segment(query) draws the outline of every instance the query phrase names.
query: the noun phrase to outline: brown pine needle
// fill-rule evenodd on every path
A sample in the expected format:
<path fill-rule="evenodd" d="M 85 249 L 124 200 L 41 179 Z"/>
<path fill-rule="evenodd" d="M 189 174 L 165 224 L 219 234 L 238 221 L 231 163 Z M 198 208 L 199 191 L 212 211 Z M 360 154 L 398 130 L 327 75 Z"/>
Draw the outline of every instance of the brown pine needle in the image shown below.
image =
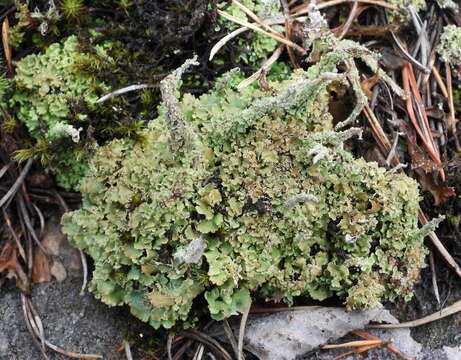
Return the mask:
<path fill-rule="evenodd" d="M 242 26 L 244 26 L 262 34 L 272 38 L 288 46 L 292 47 L 298 51 L 302 55 L 306 55 L 307 53 L 303 48 L 289 40 L 279 35 L 270 33 L 262 29 L 258 26 L 254 24 L 238 18 L 231 15 L 221 10 L 217 10 L 218 14 L 229 20 L 234 22 Z"/>
<path fill-rule="evenodd" d="M 346 357 L 353 354 L 358 354 L 364 352 L 365 352 L 378 346 L 379 345 L 367 345 L 369 346 L 365 346 L 359 347 L 337 356 L 332 359 L 334 360 L 338 360 Z"/>
<path fill-rule="evenodd" d="M 378 339 L 380 340 L 369 340 L 353 341 L 346 343 L 342 344 L 326 345 L 322 346 L 321 349 L 333 349 L 349 347 L 358 347 L 372 345 L 379 345 L 383 344 L 384 340 Z M 393 342 L 393 339 L 390 339 L 389 342 Z"/>
<path fill-rule="evenodd" d="M 416 360 L 412 357 L 408 356 L 395 347 L 389 344 L 384 344 L 385 348 L 399 356 L 405 360 Z M 379 338 L 365 331 L 361 330 L 356 330 L 351 332 L 353 334 L 368 340 L 378 340 Z"/>

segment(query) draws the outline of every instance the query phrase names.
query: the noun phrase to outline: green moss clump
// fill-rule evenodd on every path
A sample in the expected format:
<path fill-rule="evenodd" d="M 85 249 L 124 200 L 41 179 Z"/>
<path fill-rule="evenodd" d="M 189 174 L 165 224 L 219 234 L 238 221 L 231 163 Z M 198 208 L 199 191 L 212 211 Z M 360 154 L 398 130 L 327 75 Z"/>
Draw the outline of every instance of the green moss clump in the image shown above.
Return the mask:
<path fill-rule="evenodd" d="M 240 92 L 222 87 L 198 98 L 186 93 L 180 101 L 173 96 L 181 70 L 163 81 L 162 90 L 164 100 L 159 117 L 150 122 L 144 133 L 144 143 L 122 139 L 113 141 L 99 149 L 81 186 L 84 201 L 82 209 L 63 215 L 63 228 L 72 243 L 89 254 L 96 261 L 91 287 L 97 297 L 110 305 L 128 304 L 133 314 L 157 328 L 161 326 L 168 328 L 181 321 L 184 326 L 191 326 L 204 309 L 196 302 L 207 301 L 209 314 L 217 320 L 245 310 L 255 292 L 269 300 L 292 303 L 295 296 L 306 296 L 319 301 L 336 295 L 344 300 L 349 309 L 367 309 L 380 306 L 382 301 L 410 297 L 426 253 L 423 242 L 427 229 L 418 229 L 418 184 L 403 174 L 388 172 L 376 164 L 357 159 L 343 149 L 343 141 L 357 133 L 357 128 L 335 133 L 332 129 L 332 117 L 328 111 L 331 85 L 343 81 L 341 74 L 298 71 L 287 81 L 271 83 L 271 94 L 249 87 Z"/>

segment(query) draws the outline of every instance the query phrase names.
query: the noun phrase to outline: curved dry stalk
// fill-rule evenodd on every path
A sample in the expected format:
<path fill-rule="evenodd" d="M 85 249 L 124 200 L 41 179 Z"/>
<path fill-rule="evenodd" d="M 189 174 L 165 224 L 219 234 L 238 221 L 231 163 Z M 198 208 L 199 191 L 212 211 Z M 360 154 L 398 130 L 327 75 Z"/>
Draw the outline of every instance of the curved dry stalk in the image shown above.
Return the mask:
<path fill-rule="evenodd" d="M 26 323 L 29 323 L 31 327 L 34 339 L 38 339 L 45 345 L 49 348 L 56 352 L 72 358 L 81 359 L 103 359 L 103 356 L 96 354 L 83 354 L 65 350 L 53 344 L 44 338 L 44 333 L 43 328 L 41 320 L 33 306 L 32 301 L 21 293 L 21 298 L 23 302 L 23 309 L 25 309 Z M 43 351 L 43 353 L 47 359 L 46 354 Z"/>
<path fill-rule="evenodd" d="M 0 208 L 4 205 L 14 196 L 25 179 L 33 163 L 33 158 L 29 158 L 25 166 L 18 177 L 15 182 L 8 191 L 2 198 L 0 201 Z"/>
<path fill-rule="evenodd" d="M 132 85 L 118 89 L 108 94 L 103 96 L 97 100 L 96 99 L 96 103 L 101 103 L 113 97 L 134 91 L 149 88 L 158 87 L 158 85 L 156 84 L 139 84 L 137 85 Z"/>
<path fill-rule="evenodd" d="M 458 301 L 451 305 L 443 309 L 425 317 L 415 320 L 398 324 L 387 324 L 367 325 L 366 328 L 390 329 L 401 328 L 411 328 L 420 326 L 443 318 L 461 311 L 461 300 Z"/>
<path fill-rule="evenodd" d="M 249 77 L 238 84 L 237 89 L 240 90 L 246 87 L 258 79 L 262 72 L 263 71 L 268 71 L 272 65 L 276 62 L 281 55 L 283 51 L 284 47 L 284 45 L 280 45 L 274 52 L 263 64 L 259 70 L 254 73 Z"/>
<path fill-rule="evenodd" d="M 241 320 L 239 329 L 238 346 L 238 355 L 237 360 L 244 360 L 243 347 L 245 329 L 248 317 L 251 307 L 251 300 L 250 302 L 245 310 L 242 315 L 242 319 Z"/>

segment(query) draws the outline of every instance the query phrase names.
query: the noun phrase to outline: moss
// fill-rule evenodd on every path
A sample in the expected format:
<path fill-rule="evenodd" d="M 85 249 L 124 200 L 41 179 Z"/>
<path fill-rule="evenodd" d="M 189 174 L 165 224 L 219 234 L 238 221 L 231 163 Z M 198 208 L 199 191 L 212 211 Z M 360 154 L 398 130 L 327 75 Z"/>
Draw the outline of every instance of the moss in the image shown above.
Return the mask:
<path fill-rule="evenodd" d="M 135 315 L 155 327 L 170 327 L 180 322 L 185 326 L 193 325 L 201 311 L 193 305 L 201 297 L 207 301 L 209 314 L 217 320 L 242 311 L 248 306 L 252 292 L 271 300 L 291 303 L 296 295 L 322 300 L 335 295 L 343 298 L 349 309 L 367 309 L 379 306 L 383 300 L 410 297 L 426 252 L 422 241 L 429 228 L 418 230 L 418 185 L 403 174 L 390 173 L 376 164 L 357 159 L 343 149 L 343 141 L 358 133 L 357 128 L 335 133 L 328 109 L 330 86 L 343 81 L 343 76 L 335 73 L 335 65 L 326 61 L 326 65 L 320 64 L 306 72 L 298 71 L 287 81 L 271 83 L 271 94 L 250 87 L 238 92 L 226 86 L 198 97 L 186 93 L 180 100 L 174 98 L 174 85 L 185 70 L 185 65 L 162 83 L 164 102 L 158 117 L 151 121 L 143 133 L 143 144 L 124 139 L 113 141 L 99 149 L 80 188 L 84 198 L 83 208 L 63 217 L 63 228 L 74 245 L 86 251 L 96 262 L 91 288 L 97 297 L 111 305 L 128 304 Z"/>

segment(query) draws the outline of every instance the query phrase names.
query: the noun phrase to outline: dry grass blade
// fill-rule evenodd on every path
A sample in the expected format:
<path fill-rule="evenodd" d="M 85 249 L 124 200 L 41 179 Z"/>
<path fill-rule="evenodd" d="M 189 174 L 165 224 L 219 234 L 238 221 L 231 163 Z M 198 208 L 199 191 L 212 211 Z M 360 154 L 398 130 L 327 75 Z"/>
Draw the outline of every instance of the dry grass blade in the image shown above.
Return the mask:
<path fill-rule="evenodd" d="M 174 335 L 168 335 L 166 347 L 167 351 L 168 358 L 169 360 L 173 360 L 172 353 L 172 346 Z"/>
<path fill-rule="evenodd" d="M 306 55 L 307 53 L 303 48 L 289 40 L 281 36 L 267 32 L 260 28 L 260 27 L 246 21 L 233 16 L 221 10 L 217 10 L 218 14 L 229 20 L 234 22 L 240 25 L 251 29 L 274 39 L 288 46 L 292 47 L 298 51 L 301 55 Z"/>

